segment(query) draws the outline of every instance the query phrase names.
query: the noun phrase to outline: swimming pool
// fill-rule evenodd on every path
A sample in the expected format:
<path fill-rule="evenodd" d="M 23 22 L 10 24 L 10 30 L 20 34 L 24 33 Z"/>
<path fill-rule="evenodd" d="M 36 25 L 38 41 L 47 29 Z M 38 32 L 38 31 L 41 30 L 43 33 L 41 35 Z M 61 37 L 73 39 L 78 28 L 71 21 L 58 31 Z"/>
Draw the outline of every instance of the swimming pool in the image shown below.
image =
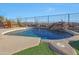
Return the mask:
<path fill-rule="evenodd" d="M 23 30 L 15 31 L 8 33 L 5 34 L 10 35 L 14 35 L 23 36 L 36 37 L 40 37 L 42 39 L 46 39 L 55 40 L 67 38 L 72 36 L 72 35 L 64 31 L 57 31 L 55 30 L 51 31 L 47 29 L 34 28 L 30 28 L 30 29 Z"/>

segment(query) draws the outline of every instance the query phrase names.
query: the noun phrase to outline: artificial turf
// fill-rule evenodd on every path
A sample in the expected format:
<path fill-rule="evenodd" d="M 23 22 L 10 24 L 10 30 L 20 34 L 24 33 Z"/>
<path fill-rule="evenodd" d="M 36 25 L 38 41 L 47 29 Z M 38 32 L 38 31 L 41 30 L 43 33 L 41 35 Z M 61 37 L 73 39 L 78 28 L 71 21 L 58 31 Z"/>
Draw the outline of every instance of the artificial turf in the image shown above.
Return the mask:
<path fill-rule="evenodd" d="M 25 49 L 21 51 L 14 54 L 15 55 L 56 55 L 56 53 L 52 50 L 50 50 L 47 43 L 40 43 L 39 45 L 28 49 Z"/>
<path fill-rule="evenodd" d="M 74 48 L 75 48 L 76 51 L 79 56 L 79 40 L 77 41 L 73 41 L 69 42 L 70 45 Z"/>

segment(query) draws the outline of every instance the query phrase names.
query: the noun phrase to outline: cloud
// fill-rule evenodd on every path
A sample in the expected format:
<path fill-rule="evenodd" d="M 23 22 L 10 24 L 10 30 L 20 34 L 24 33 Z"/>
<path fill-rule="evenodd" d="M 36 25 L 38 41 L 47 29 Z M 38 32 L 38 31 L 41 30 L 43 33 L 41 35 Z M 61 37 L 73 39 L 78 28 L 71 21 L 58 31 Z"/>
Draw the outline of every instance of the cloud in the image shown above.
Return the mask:
<path fill-rule="evenodd" d="M 56 12 L 55 11 L 55 9 L 53 8 L 47 8 L 49 9 L 45 10 L 45 12 L 50 13 Z"/>

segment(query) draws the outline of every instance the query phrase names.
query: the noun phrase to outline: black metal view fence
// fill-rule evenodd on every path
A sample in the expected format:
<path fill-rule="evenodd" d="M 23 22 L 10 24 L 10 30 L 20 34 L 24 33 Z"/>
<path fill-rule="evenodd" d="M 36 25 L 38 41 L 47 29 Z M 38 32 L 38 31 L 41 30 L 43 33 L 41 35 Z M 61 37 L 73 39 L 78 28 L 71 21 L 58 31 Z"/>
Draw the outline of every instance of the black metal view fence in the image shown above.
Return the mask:
<path fill-rule="evenodd" d="M 62 22 L 69 22 L 67 23 L 71 22 L 75 22 L 79 23 L 79 13 L 72 13 L 70 14 L 62 14 L 54 15 L 42 16 L 29 17 L 22 18 L 22 20 L 26 22 L 37 23 L 49 23 Z"/>

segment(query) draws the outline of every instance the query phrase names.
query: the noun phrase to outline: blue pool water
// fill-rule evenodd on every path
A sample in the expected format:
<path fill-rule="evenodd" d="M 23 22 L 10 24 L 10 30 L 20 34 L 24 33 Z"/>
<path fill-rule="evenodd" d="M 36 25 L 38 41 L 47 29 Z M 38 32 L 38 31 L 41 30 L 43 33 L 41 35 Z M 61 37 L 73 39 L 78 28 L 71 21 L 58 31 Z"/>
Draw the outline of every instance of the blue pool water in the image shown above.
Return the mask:
<path fill-rule="evenodd" d="M 55 31 L 57 30 L 50 31 L 46 29 L 40 29 L 36 28 L 32 28 L 30 29 L 24 30 L 16 31 L 9 33 L 6 34 L 10 35 L 14 35 L 25 36 L 36 37 L 40 37 L 42 39 L 51 39 L 49 40 L 62 39 L 67 38 L 72 36 L 72 35 L 66 32 L 62 31 L 63 32 L 59 31 Z"/>

